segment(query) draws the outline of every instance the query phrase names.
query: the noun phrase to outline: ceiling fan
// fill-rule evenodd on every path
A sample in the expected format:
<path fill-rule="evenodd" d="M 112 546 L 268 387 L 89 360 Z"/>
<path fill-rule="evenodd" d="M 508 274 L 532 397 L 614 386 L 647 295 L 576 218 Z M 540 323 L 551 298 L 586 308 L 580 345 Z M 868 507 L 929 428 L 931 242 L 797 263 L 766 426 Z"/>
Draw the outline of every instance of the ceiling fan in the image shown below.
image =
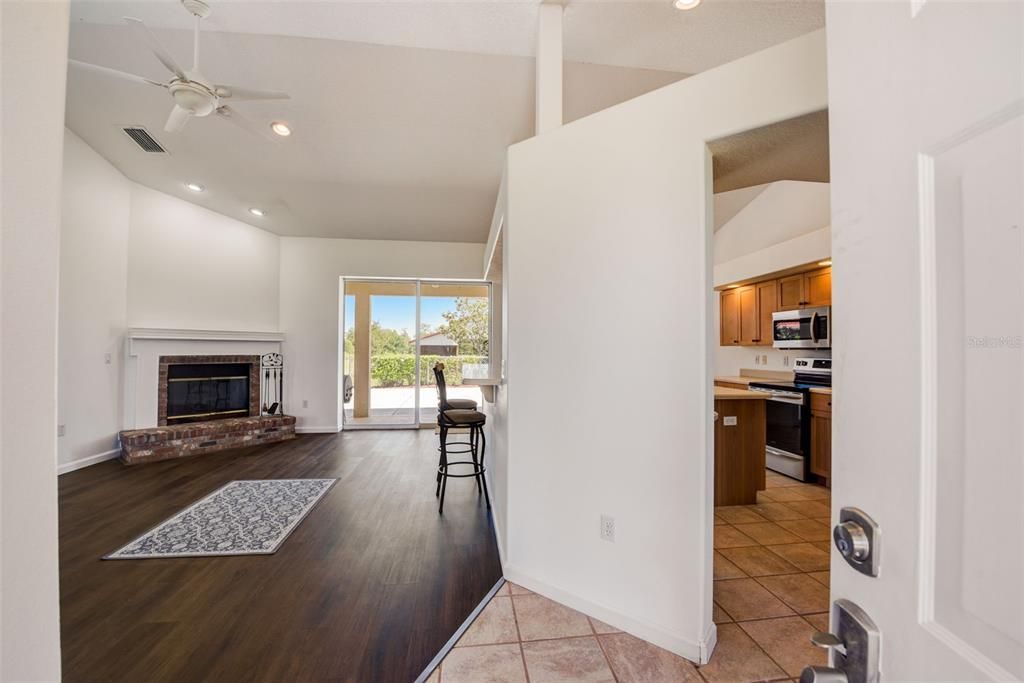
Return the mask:
<path fill-rule="evenodd" d="M 166 89 L 174 100 L 174 106 L 163 129 L 169 132 L 180 132 L 191 117 L 204 117 L 214 113 L 255 134 L 267 137 L 261 129 L 236 109 L 228 105 L 228 101 L 279 100 L 291 98 L 284 92 L 264 91 L 210 82 L 199 70 L 199 41 L 200 21 L 211 14 L 210 6 L 202 0 L 181 0 L 182 4 L 195 18 L 193 65 L 191 70 L 183 70 L 141 20 L 129 17 L 123 18 L 147 44 L 157 58 L 172 73 L 172 78 L 165 83 L 102 66 L 70 59 L 71 66 L 118 78 L 151 85 Z"/>

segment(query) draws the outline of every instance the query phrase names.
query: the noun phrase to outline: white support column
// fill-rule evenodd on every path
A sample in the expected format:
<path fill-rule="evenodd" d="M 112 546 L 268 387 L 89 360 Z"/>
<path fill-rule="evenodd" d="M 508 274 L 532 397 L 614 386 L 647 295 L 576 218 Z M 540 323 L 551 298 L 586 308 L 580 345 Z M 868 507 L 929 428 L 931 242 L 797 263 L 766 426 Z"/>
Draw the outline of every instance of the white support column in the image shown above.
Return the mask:
<path fill-rule="evenodd" d="M 537 40 L 536 61 L 536 115 L 535 134 L 538 135 L 561 126 L 563 122 L 562 113 L 563 88 L 562 84 L 563 58 L 563 8 L 561 4 L 545 3 L 540 5 Z"/>

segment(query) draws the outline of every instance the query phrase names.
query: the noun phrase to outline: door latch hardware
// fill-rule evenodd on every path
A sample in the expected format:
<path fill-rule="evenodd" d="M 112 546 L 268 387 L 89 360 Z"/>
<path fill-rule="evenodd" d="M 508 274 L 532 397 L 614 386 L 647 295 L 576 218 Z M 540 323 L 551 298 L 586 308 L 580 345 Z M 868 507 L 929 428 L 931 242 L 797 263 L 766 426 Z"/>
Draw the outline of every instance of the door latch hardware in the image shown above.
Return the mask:
<path fill-rule="evenodd" d="M 831 622 L 836 633 L 819 632 L 812 635 L 811 642 L 815 645 L 827 649 L 829 653 L 829 666 L 808 666 L 801 672 L 800 683 L 877 683 L 880 679 L 879 665 L 880 645 L 880 633 L 876 625 L 859 606 L 845 599 L 840 599 L 833 602 Z"/>
<path fill-rule="evenodd" d="M 877 576 L 879 571 L 880 530 L 876 522 L 859 508 L 845 507 L 840 510 L 839 522 L 833 529 L 834 542 L 842 557 L 857 571 L 872 577 Z"/>

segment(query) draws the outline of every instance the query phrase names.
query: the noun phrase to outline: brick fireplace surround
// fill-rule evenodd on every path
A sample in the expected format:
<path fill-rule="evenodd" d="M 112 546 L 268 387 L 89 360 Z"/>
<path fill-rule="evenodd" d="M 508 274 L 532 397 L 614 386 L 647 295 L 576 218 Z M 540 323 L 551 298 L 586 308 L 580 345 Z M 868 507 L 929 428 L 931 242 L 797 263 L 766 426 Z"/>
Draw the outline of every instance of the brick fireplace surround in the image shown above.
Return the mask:
<path fill-rule="evenodd" d="M 260 375 L 260 355 L 187 355 L 183 356 L 160 356 L 158 383 L 158 427 L 121 431 L 120 435 L 121 459 L 126 465 L 172 459 L 210 453 L 228 449 L 287 440 L 295 437 L 295 417 L 283 415 L 262 415 Z M 167 401 L 168 367 L 175 364 L 217 364 L 249 364 L 249 416 L 167 425 Z"/>

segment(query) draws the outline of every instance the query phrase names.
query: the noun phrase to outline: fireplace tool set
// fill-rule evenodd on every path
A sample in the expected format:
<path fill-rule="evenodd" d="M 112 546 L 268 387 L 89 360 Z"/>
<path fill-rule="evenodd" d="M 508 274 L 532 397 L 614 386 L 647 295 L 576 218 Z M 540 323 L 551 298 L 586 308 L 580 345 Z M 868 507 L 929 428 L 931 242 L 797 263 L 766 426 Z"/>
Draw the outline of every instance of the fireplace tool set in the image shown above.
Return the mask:
<path fill-rule="evenodd" d="M 283 414 L 283 356 L 279 353 L 262 354 L 260 364 L 261 380 L 261 398 L 262 414 L 267 415 Z"/>

